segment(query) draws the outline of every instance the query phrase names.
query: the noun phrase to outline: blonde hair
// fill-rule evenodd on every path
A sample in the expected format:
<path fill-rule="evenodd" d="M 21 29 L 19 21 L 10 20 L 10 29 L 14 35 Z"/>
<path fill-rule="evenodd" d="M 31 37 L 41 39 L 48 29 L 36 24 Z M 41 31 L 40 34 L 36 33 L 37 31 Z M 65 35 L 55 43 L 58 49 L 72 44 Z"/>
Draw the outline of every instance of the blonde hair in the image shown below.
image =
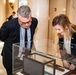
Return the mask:
<path fill-rule="evenodd" d="M 66 36 L 68 38 L 72 36 L 72 34 L 76 32 L 76 25 L 72 24 L 67 16 L 63 14 L 61 14 L 57 16 L 53 19 L 52 24 L 52 26 L 61 25 L 65 31 L 65 35 L 63 36 Z M 58 36 L 61 37 L 61 35 Z"/>

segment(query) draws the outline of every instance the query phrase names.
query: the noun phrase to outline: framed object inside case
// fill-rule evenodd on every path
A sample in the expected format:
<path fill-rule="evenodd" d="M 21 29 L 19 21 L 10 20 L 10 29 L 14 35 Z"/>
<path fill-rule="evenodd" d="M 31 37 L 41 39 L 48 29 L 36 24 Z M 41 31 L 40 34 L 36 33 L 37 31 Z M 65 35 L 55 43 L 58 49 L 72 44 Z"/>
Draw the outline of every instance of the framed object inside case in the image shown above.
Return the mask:
<path fill-rule="evenodd" d="M 26 75 L 26 74 L 33 75 L 55 75 L 55 60 L 46 56 L 36 53 L 32 53 L 32 54 L 26 57 L 23 57 L 23 73 Z M 45 70 L 47 65 L 49 64 L 52 64 L 53 66 L 53 68 L 52 73 L 50 73 L 46 70 Z"/>

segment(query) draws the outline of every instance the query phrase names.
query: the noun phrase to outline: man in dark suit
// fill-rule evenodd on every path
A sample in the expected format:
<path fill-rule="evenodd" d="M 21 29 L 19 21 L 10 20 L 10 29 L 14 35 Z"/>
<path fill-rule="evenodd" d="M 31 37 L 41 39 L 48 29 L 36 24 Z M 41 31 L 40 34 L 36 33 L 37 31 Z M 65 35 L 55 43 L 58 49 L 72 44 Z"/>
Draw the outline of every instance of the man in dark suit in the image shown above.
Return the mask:
<path fill-rule="evenodd" d="M 9 21 L 3 23 L 2 27 L 0 29 L 0 41 L 1 39 L 4 43 L 4 46 L 2 52 L 3 60 L 3 64 L 6 69 L 7 73 L 7 75 L 12 75 L 12 44 L 17 43 L 21 42 L 19 41 L 25 39 L 22 37 L 26 34 L 22 35 L 25 29 L 26 30 L 27 30 L 29 34 L 29 37 L 27 33 L 28 39 L 28 40 L 32 41 L 33 40 L 33 36 L 35 32 L 36 26 L 37 28 L 38 20 L 37 19 L 32 17 L 31 15 L 31 11 L 29 7 L 28 6 L 24 6 L 24 5 L 20 7 L 19 7 L 17 11 L 18 18 L 13 19 Z"/>
<path fill-rule="evenodd" d="M 9 15 L 8 21 L 14 18 L 15 14 L 16 14 L 14 10 L 10 16 Z"/>

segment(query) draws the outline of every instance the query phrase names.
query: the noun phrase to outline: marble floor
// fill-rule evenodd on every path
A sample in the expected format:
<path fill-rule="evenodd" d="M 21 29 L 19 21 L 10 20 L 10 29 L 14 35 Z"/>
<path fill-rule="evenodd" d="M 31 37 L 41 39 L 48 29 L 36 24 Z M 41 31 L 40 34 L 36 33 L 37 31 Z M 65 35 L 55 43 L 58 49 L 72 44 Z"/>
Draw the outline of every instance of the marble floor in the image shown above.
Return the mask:
<path fill-rule="evenodd" d="M 0 42 L 0 75 L 7 75 L 6 72 L 6 71 L 2 64 L 2 58 L 1 53 L 3 45 L 3 42 Z"/>

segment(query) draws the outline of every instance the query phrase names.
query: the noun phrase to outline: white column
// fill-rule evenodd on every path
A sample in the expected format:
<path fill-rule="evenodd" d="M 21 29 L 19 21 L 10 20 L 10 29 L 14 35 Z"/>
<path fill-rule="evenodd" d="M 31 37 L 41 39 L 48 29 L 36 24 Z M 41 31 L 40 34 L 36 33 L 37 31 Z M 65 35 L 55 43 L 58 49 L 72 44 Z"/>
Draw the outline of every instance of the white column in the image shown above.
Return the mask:
<path fill-rule="evenodd" d="M 3 23 L 4 22 L 6 21 L 6 1 L 4 0 L 0 0 L 0 27 Z"/>
<path fill-rule="evenodd" d="M 67 0 L 67 4 L 66 9 L 67 7 L 66 12 L 68 13 L 66 13 L 70 20 L 73 24 L 76 24 L 76 15 L 75 17 L 76 13 L 76 0 Z"/>
<path fill-rule="evenodd" d="M 37 50 L 44 51 L 42 52 L 47 52 L 47 46 L 48 32 L 48 21 L 49 7 L 49 0 L 29 0 L 28 4 L 30 7 L 32 11 L 32 16 L 37 18 L 38 20 L 38 25 L 36 31 L 36 35 L 35 33 L 34 39 L 36 42 L 36 44 L 35 44 L 37 48 Z M 41 45 L 40 46 L 40 44 L 41 44 Z"/>

